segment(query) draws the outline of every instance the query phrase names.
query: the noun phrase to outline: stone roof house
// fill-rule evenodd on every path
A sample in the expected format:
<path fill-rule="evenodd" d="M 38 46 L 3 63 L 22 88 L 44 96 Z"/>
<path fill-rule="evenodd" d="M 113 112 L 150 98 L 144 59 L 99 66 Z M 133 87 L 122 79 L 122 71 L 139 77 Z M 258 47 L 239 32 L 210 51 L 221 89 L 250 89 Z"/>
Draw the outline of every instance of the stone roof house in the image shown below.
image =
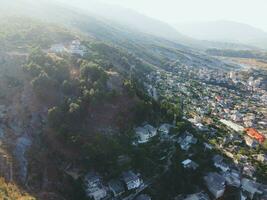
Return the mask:
<path fill-rule="evenodd" d="M 213 195 L 216 199 L 222 197 L 224 193 L 225 189 L 225 181 L 224 177 L 219 174 L 215 172 L 216 173 L 208 173 L 208 175 L 204 177 L 205 183 L 209 190 Z"/>

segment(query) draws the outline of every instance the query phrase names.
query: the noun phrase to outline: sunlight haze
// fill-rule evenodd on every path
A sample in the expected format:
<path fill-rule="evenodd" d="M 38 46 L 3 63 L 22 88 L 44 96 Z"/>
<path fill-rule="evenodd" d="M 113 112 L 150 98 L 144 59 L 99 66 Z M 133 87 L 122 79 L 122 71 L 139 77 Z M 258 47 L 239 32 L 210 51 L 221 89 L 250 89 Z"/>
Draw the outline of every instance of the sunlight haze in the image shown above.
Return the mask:
<path fill-rule="evenodd" d="M 263 29 L 267 32 L 267 20 L 266 22 L 267 15 L 266 11 L 267 5 L 267 0 L 200 0 L 202 1 L 196 0 L 156 0 L 158 1 L 152 0 L 101 0 L 106 3 L 121 5 L 121 6 L 133 9 L 141 13 L 175 25 L 177 24 L 184 23 L 199 21 L 227 20 L 235 21 L 244 23 Z"/>

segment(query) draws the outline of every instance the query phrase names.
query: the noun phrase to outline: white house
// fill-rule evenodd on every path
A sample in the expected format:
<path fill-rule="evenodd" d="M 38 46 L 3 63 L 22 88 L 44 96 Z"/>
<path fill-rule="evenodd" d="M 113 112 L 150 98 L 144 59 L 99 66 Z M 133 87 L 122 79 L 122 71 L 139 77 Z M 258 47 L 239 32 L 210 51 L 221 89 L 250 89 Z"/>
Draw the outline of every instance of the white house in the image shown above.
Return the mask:
<path fill-rule="evenodd" d="M 85 52 L 85 47 L 82 45 L 81 44 L 79 40 L 76 40 L 72 41 L 72 42 L 69 48 L 69 52 L 74 55 L 77 55 L 84 56 Z"/>
<path fill-rule="evenodd" d="M 138 178 L 140 177 L 132 171 L 126 171 L 128 172 L 123 172 L 122 177 L 123 180 L 126 185 L 128 190 L 130 190 L 138 188 L 142 185 L 143 182 L 142 179 Z"/>
<path fill-rule="evenodd" d="M 107 191 L 105 187 L 104 187 L 102 183 L 101 178 L 97 173 L 93 172 L 89 172 L 85 177 L 84 181 L 85 187 L 85 191 L 87 196 L 94 199 L 95 200 L 100 200 L 106 197 L 107 195 Z"/>
<path fill-rule="evenodd" d="M 62 44 L 55 44 L 51 46 L 49 50 L 50 52 L 57 53 L 61 53 L 66 52 L 66 49 L 64 45 Z"/>
<path fill-rule="evenodd" d="M 170 130 L 173 126 L 174 128 L 174 126 L 170 124 L 164 123 L 165 124 L 161 124 L 158 129 L 158 130 L 160 137 L 161 140 L 169 140 L 170 138 L 170 134 L 169 136 Z"/>
<path fill-rule="evenodd" d="M 136 134 L 137 138 L 139 144 L 145 143 L 149 141 L 149 139 L 157 135 L 157 129 L 152 126 L 147 124 L 143 127 L 139 127 L 135 129 Z"/>
<path fill-rule="evenodd" d="M 182 164 L 184 168 L 196 170 L 197 169 L 199 165 L 193 161 L 189 159 L 187 159 L 183 161 Z"/>

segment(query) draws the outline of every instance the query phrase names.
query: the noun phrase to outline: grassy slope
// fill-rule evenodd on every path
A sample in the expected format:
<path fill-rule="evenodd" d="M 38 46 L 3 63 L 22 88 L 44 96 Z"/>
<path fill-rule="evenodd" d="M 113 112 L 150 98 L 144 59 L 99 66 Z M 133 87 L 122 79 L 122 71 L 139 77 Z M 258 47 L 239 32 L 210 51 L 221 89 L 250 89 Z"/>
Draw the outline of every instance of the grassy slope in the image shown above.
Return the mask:
<path fill-rule="evenodd" d="M 35 198 L 24 192 L 19 189 L 15 184 L 4 182 L 6 181 L 2 178 L 0 178 L 0 199 L 11 200 L 35 200 Z"/>

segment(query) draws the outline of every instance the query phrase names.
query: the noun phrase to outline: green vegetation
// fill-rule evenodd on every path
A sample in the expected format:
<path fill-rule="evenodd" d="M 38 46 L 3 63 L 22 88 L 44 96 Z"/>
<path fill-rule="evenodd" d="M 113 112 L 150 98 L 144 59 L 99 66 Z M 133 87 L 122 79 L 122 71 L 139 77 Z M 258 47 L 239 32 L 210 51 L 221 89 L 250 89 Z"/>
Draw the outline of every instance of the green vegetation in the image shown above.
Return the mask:
<path fill-rule="evenodd" d="M 16 185 L 11 183 L 7 183 L 3 178 L 0 178 L 0 199 L 7 200 L 35 200 L 35 198 L 20 190 Z"/>
<path fill-rule="evenodd" d="M 10 50 L 15 50 L 24 52 L 28 50 L 30 47 L 39 46 L 43 48 L 49 48 L 51 44 L 58 42 L 62 42 L 69 41 L 74 38 L 68 30 L 55 25 L 42 23 L 42 22 L 28 18 L 18 18 L 14 17 L 12 18 L 0 18 L 0 24 L 1 28 L 0 33 L 0 49 L 5 51 Z"/>

